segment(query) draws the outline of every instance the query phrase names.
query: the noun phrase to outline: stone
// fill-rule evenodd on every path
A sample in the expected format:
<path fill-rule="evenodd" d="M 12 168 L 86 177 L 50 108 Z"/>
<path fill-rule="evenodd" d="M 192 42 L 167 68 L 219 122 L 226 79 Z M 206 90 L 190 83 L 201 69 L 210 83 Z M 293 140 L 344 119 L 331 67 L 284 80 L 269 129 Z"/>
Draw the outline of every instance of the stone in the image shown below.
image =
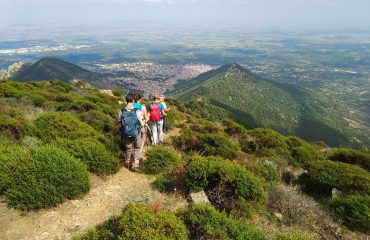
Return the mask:
<path fill-rule="evenodd" d="M 208 198 L 204 191 L 202 189 L 202 191 L 195 193 L 191 193 L 190 196 L 192 202 L 195 203 L 210 203 Z"/>
<path fill-rule="evenodd" d="M 276 218 L 280 221 L 284 220 L 283 219 L 283 215 L 280 213 L 275 212 L 274 214 Z"/>

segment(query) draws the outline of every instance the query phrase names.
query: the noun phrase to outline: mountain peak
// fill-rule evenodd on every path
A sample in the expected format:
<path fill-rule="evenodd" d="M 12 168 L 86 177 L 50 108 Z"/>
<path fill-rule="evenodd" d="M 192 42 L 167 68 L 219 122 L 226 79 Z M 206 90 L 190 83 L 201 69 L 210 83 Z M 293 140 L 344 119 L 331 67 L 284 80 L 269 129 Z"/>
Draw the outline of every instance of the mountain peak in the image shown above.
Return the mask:
<path fill-rule="evenodd" d="M 59 80 L 68 82 L 73 80 L 78 79 L 87 82 L 91 82 L 97 80 L 97 75 L 94 73 L 82 68 L 82 67 L 54 57 L 46 57 L 41 59 L 27 68 L 21 71 L 15 75 L 14 79 L 19 81 L 42 80 Z"/>

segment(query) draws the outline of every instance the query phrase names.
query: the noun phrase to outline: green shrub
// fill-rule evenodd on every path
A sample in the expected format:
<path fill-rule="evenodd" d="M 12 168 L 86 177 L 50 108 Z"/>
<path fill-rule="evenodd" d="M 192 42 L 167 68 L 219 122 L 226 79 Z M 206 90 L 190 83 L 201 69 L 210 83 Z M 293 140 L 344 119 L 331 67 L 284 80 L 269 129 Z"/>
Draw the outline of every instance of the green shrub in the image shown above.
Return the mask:
<path fill-rule="evenodd" d="M 145 206 L 129 204 L 124 208 L 121 216 L 112 218 L 103 224 L 90 230 L 86 233 L 75 237 L 74 240 L 95 240 L 108 239 L 113 240 L 130 239 L 153 240 L 175 240 L 188 239 L 188 231 L 182 220 L 172 213 L 163 211 L 157 212 Z"/>
<path fill-rule="evenodd" d="M 306 163 L 310 161 L 322 159 L 321 158 L 320 156 L 313 147 L 306 145 L 305 146 L 295 147 L 291 149 L 291 154 L 292 158 L 291 159 L 290 164 L 297 167 L 299 166 L 303 166 Z"/>
<path fill-rule="evenodd" d="M 94 110 L 90 110 L 92 111 L 85 112 L 80 115 L 82 121 L 83 121 L 92 126 L 95 130 L 103 132 L 109 132 L 113 129 L 114 125 L 114 121 L 110 116 L 99 111 Z"/>
<path fill-rule="evenodd" d="M 275 239 L 278 240 L 314 240 L 319 239 L 308 233 L 300 231 L 293 231 L 291 232 L 287 232 L 279 233 L 276 237 Z"/>
<path fill-rule="evenodd" d="M 0 180 L 3 189 L 8 203 L 13 207 L 25 210 L 36 209 L 53 206 L 61 202 L 66 198 L 70 199 L 74 199 L 78 197 L 89 189 L 89 176 L 85 166 L 66 152 L 58 148 L 50 146 L 44 146 L 35 148 L 27 152 L 22 150 L 9 154 L 1 154 L 2 162 L 7 162 L 0 165 L 1 171 L 5 176 L 0 177 L 6 179 L 5 184 L 3 180 Z"/>
<path fill-rule="evenodd" d="M 80 160 L 86 164 L 89 171 L 99 174 L 109 174 L 117 172 L 119 166 L 119 162 L 117 158 L 107 150 L 103 144 L 97 140 L 93 138 L 85 138 L 81 139 L 72 140 L 66 139 L 57 139 L 54 144 L 68 151 L 71 155 Z"/>
<path fill-rule="evenodd" d="M 250 226 L 244 222 L 230 218 L 223 212 L 222 214 L 209 205 L 203 204 L 196 205 L 192 204 L 186 209 L 179 211 L 178 215 L 182 218 L 188 228 L 190 232 L 190 239 L 202 239 L 217 240 L 221 239 L 226 240 L 226 239 L 255 240 L 262 240 L 266 239 L 263 233 Z"/>
<path fill-rule="evenodd" d="M 219 156 L 227 159 L 231 159 L 235 158 L 239 150 L 238 146 L 232 143 L 228 138 L 221 134 L 207 133 L 203 133 L 195 132 L 189 129 L 185 129 L 180 136 L 174 138 L 174 143 L 177 147 L 186 152 L 194 151 L 203 154 L 207 156 Z"/>
<path fill-rule="evenodd" d="M 369 171 L 370 169 L 370 152 L 367 152 L 358 150 L 342 148 L 334 151 L 329 157 L 330 160 L 340 162 L 358 165 L 359 166 Z"/>
<path fill-rule="evenodd" d="M 121 236 L 123 240 L 124 239 L 161 240 L 174 239 L 178 240 L 183 239 L 187 239 L 188 233 L 186 227 L 182 221 L 172 213 L 168 212 L 160 212 L 154 213 L 150 208 L 143 206 L 130 204 L 124 208 L 121 218 L 119 222 L 119 226 L 123 231 Z"/>
<path fill-rule="evenodd" d="M 169 111 L 167 114 L 166 118 L 167 124 L 167 128 L 170 130 L 174 127 L 176 119 L 176 115 L 174 111 Z"/>
<path fill-rule="evenodd" d="M 322 159 L 322 157 L 315 149 L 312 145 L 297 137 L 291 136 L 287 137 L 286 138 L 286 142 L 289 148 L 291 157 L 289 163 L 290 161 L 290 164 L 296 167 L 301 167 L 306 163 L 310 161 Z"/>
<path fill-rule="evenodd" d="M 260 156 L 278 156 L 283 155 L 288 157 L 290 155 L 287 144 L 285 140 L 285 137 L 277 132 L 270 129 L 256 128 L 258 129 L 249 130 L 245 135 L 240 141 L 240 144 L 243 151 L 247 153 L 251 153 L 256 154 Z"/>
<path fill-rule="evenodd" d="M 1 106 L 0 107 L 0 135 L 11 138 L 18 139 L 25 135 L 27 131 L 28 125 L 29 124 L 23 112 L 18 109 L 14 108 L 8 108 Z"/>
<path fill-rule="evenodd" d="M 299 180 L 304 186 L 306 191 L 316 194 L 323 194 L 329 195 L 334 187 L 335 188 L 346 193 L 353 192 L 362 192 L 368 194 L 370 193 L 370 174 L 365 170 L 359 167 L 350 164 L 335 162 L 328 160 L 323 160 L 321 161 L 315 161 L 311 162 L 306 166 L 307 172 L 301 175 Z"/>
<path fill-rule="evenodd" d="M 0 194 L 2 193 L 11 186 L 12 182 L 13 174 L 13 168 L 17 167 L 20 160 L 18 159 L 23 159 L 27 157 L 27 151 L 23 148 L 9 141 L 1 139 L 0 144 Z"/>
<path fill-rule="evenodd" d="M 174 184 L 169 177 L 163 174 L 161 174 L 157 176 L 156 179 L 153 183 L 153 187 L 159 191 L 163 193 L 168 192 L 169 192 L 173 191 L 174 187 Z"/>
<path fill-rule="evenodd" d="M 180 164 L 181 162 L 181 157 L 174 149 L 167 147 L 157 146 L 149 149 L 146 154 L 147 158 L 144 162 L 143 168 L 143 172 L 147 173 L 148 174 L 159 174 L 159 173 L 168 171 L 174 168 Z"/>
<path fill-rule="evenodd" d="M 240 149 L 227 138 L 224 136 L 220 134 L 204 134 L 200 136 L 203 143 L 204 154 L 210 156 L 219 156 L 228 159 L 234 159 L 236 156 L 239 150 Z"/>
<path fill-rule="evenodd" d="M 370 233 L 370 195 L 361 195 L 355 194 L 357 195 L 348 195 L 338 198 L 333 199 L 330 203 L 330 206 L 333 210 L 337 218 L 341 219 L 346 226 L 354 230 L 362 231 L 366 233 Z"/>
<path fill-rule="evenodd" d="M 185 183 L 191 192 L 197 192 L 203 189 L 205 190 L 212 204 L 219 208 L 223 208 L 229 210 L 231 210 L 237 207 L 239 199 L 242 198 L 248 202 L 261 203 L 265 203 L 266 195 L 262 181 L 250 172 L 241 166 L 225 160 L 212 158 L 199 158 L 198 160 L 194 160 L 188 165 Z"/>
<path fill-rule="evenodd" d="M 117 88 L 112 90 L 113 95 L 117 97 L 121 97 L 125 95 L 124 94 L 123 90 Z"/>
<path fill-rule="evenodd" d="M 48 141 L 58 138 L 56 137 L 72 139 L 80 138 L 97 137 L 99 134 L 89 125 L 81 121 L 75 116 L 67 112 L 47 112 L 42 114 L 39 118 L 34 121 L 35 130 L 35 134 L 44 141 Z"/>
<path fill-rule="evenodd" d="M 223 123 L 225 127 L 225 132 L 230 136 L 236 136 L 241 137 L 246 133 L 246 129 L 244 127 L 230 119 L 225 119 L 224 118 Z"/>

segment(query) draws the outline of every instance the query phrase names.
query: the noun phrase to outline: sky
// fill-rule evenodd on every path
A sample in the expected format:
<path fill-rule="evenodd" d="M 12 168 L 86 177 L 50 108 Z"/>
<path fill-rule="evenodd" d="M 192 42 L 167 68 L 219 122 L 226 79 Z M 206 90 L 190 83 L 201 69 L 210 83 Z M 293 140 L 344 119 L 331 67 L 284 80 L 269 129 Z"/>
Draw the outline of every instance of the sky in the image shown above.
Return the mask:
<path fill-rule="evenodd" d="M 297 28 L 370 29 L 370 0 L 0 0 L 0 27 L 9 27 L 18 24 L 22 25 L 27 24 L 44 26 L 49 25 L 69 25 L 106 26 L 130 24 L 151 24 L 163 28 L 170 27 L 181 28 L 185 27 L 204 28 L 285 28 L 293 27 Z"/>

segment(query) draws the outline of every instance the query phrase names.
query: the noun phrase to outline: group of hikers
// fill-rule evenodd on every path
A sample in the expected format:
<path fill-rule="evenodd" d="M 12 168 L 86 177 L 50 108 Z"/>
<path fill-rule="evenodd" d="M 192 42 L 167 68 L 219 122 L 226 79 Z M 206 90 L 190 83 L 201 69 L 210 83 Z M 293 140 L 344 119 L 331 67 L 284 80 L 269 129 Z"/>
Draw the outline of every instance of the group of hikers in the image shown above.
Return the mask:
<path fill-rule="evenodd" d="M 164 141 L 164 133 L 167 129 L 166 119 L 167 113 L 169 109 L 166 104 L 164 95 L 152 94 L 152 102 L 148 105 L 141 104 L 142 96 L 136 93 L 130 93 L 126 95 L 126 107 L 121 110 L 119 115 L 120 129 L 121 135 L 124 141 L 126 150 L 125 155 L 125 163 L 128 169 L 135 171 L 139 171 L 140 164 L 143 158 L 142 157 L 144 147 L 148 138 L 153 146 Z"/>

